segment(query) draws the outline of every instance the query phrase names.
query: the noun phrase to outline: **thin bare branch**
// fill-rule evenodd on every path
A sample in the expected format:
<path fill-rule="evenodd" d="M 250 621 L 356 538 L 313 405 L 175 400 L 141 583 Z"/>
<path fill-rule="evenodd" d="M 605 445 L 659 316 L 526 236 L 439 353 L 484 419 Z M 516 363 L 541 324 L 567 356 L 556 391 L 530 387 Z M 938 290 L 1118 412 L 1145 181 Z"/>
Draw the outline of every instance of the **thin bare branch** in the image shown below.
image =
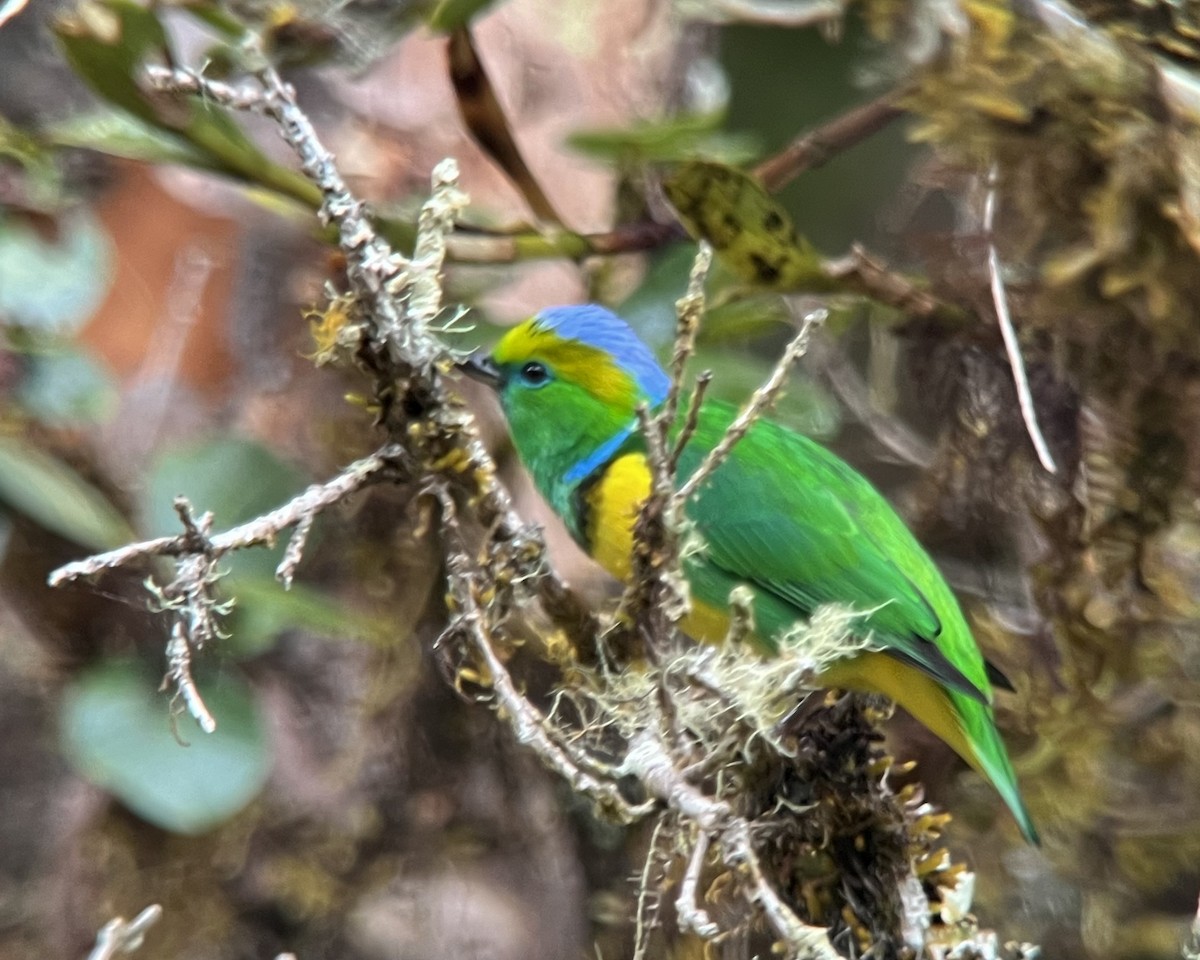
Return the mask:
<path fill-rule="evenodd" d="M 383 470 L 402 462 L 406 457 L 403 447 L 389 443 L 373 454 L 351 464 L 336 477 L 325 483 L 311 486 L 292 500 L 276 509 L 222 533 L 205 537 L 205 548 L 214 559 L 229 552 L 253 546 L 273 544 L 283 531 L 308 518 L 310 522 L 320 512 L 344 500 L 354 492 L 379 480 Z M 51 573 L 48 582 L 53 587 L 157 556 L 183 556 L 196 551 L 195 530 L 177 536 L 154 538 L 66 564 Z"/>
<path fill-rule="evenodd" d="M 671 381 L 666 400 L 657 418 L 664 444 L 668 431 L 674 423 L 683 386 L 686 365 L 693 354 L 704 308 L 704 285 L 713 260 L 713 249 L 709 243 L 701 241 L 689 277 L 689 282 L 685 295 L 676 302 L 677 326 L 670 369 Z"/>
<path fill-rule="evenodd" d="M 656 926 L 659 898 L 656 893 L 652 892 L 652 872 L 655 866 L 660 864 L 660 844 L 670 818 L 663 816 L 656 820 L 645 857 L 638 887 L 635 915 L 634 947 L 632 960 L 645 960 L 648 951 L 650 931 Z"/>
<path fill-rule="evenodd" d="M 154 904 L 145 908 L 130 922 L 121 917 L 117 917 L 105 924 L 97 934 L 95 945 L 88 955 L 87 960 L 113 960 L 120 955 L 131 954 L 140 948 L 144 942 L 146 932 L 161 919 L 163 912 L 161 905 Z"/>
<path fill-rule="evenodd" d="M 831 121 L 796 138 L 777 153 L 758 164 L 752 172 L 768 192 L 777 192 L 801 173 L 821 166 L 842 152 L 883 129 L 904 114 L 896 102 L 909 91 L 903 89 L 890 91 L 835 118 Z"/>
<path fill-rule="evenodd" d="M 519 693 L 511 676 L 493 648 L 479 604 L 474 595 L 474 578 L 463 569 L 464 557 L 460 554 L 450 558 L 451 594 L 456 604 L 454 630 L 463 630 L 486 667 L 503 718 L 512 730 L 518 742 L 532 749 L 547 766 L 566 780 L 573 790 L 592 799 L 600 808 L 614 813 L 628 823 L 650 812 L 650 805 L 631 805 L 621 794 L 615 782 L 603 780 L 577 765 L 558 740 L 548 733 L 545 717 Z"/>
<path fill-rule="evenodd" d="M 284 555 L 276 569 L 275 576 L 286 588 L 290 588 L 293 582 L 296 570 L 302 559 L 307 540 L 315 521 L 315 513 L 309 513 L 300 517 L 288 542 Z"/>
<path fill-rule="evenodd" d="M 166 650 L 168 670 L 164 683 L 169 680 L 183 701 L 188 712 L 196 721 L 204 733 L 210 734 L 216 731 L 217 723 L 205 704 L 196 686 L 191 673 L 191 647 L 184 622 L 178 619 L 173 626 Z"/>
<path fill-rule="evenodd" d="M 698 887 L 710 844 L 709 833 L 698 832 L 676 900 L 676 907 L 679 929 L 685 933 L 692 932 L 703 939 L 712 939 L 721 932 L 721 928 L 710 919 L 708 915 L 698 904 Z"/>
<path fill-rule="evenodd" d="M 823 308 L 809 312 L 803 319 L 799 332 L 787 347 L 767 381 L 756 391 L 747 405 L 741 410 L 720 441 L 705 457 L 697 468 L 679 488 L 677 495 L 682 502 L 688 500 L 724 461 L 757 420 L 769 409 L 778 396 L 793 365 L 806 351 L 812 327 L 824 321 L 828 313 Z"/>
<path fill-rule="evenodd" d="M 768 921 L 779 936 L 792 957 L 817 960 L 838 960 L 839 955 L 830 943 L 827 929 L 804 924 L 767 881 L 753 846 L 749 825 L 745 820 L 737 819 L 729 827 L 723 839 L 723 851 L 727 864 L 744 868 L 749 875 L 750 882 L 747 895 L 763 912 Z"/>
<path fill-rule="evenodd" d="M 983 228 L 988 243 L 988 268 L 993 302 L 1015 384 L 1020 411 L 1028 434 L 1043 468 L 1052 474 L 1057 473 L 1057 467 L 1039 425 L 1022 355 L 1010 314 L 1000 261 L 995 241 L 994 229 L 997 200 L 997 168 L 994 163 L 989 171 L 984 209 Z"/>
<path fill-rule="evenodd" d="M 678 435 L 670 457 L 669 467 L 673 476 L 677 473 L 680 460 L 687 446 L 694 436 L 699 424 L 700 412 L 709 387 L 713 379 L 712 370 L 701 371 L 694 381 L 693 390 L 683 424 Z"/>

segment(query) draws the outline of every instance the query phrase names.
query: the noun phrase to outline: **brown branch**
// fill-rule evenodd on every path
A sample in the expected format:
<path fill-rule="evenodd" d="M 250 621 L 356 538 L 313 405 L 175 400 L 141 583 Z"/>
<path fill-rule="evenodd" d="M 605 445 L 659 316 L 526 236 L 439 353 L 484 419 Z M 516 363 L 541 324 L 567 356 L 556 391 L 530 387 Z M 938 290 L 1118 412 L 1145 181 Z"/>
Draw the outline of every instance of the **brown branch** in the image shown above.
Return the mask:
<path fill-rule="evenodd" d="M 883 129 L 905 113 L 896 103 L 907 91 L 902 89 L 889 91 L 877 98 L 854 108 L 817 128 L 799 136 L 777 153 L 758 164 L 752 172 L 768 192 L 775 193 L 802 173 L 822 166 L 836 156 Z"/>

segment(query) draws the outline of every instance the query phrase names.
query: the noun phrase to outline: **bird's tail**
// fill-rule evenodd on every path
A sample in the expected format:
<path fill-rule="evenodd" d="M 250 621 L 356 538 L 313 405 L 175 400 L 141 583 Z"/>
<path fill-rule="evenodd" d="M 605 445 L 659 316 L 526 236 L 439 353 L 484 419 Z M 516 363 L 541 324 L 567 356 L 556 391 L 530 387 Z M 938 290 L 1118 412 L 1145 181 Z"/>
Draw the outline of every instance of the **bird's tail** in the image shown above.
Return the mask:
<path fill-rule="evenodd" d="M 1006 749 L 995 723 L 993 711 L 990 707 L 956 693 L 948 692 L 964 731 L 965 749 L 953 744 L 961 755 L 979 772 L 991 782 L 1011 811 L 1025 839 L 1036 846 L 1040 843 L 1039 836 L 1020 794 L 1015 774 Z"/>

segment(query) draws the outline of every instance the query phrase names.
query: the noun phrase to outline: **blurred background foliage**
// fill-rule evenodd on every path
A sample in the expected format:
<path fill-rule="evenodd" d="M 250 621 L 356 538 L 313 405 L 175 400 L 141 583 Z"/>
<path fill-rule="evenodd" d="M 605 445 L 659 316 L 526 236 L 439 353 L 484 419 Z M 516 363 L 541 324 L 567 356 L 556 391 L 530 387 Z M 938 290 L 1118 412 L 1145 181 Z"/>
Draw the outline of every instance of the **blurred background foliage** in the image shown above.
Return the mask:
<path fill-rule="evenodd" d="M 717 372 L 715 392 L 737 399 L 756 386 L 791 327 L 783 294 L 828 296 L 835 316 L 794 379 L 779 416 L 832 444 L 895 498 L 963 595 L 983 647 L 1016 683 L 999 712 L 1045 846 L 1023 847 L 991 791 L 927 734 L 897 716 L 888 726 L 892 751 L 952 816 L 948 846 L 977 875 L 976 915 L 1003 939 L 1041 942 L 1048 956 L 1177 957 L 1200 887 L 1200 338 L 1200 92 L 1195 8 L 1167 1 L 1009 4 L 1003 0 L 862 0 L 814 27 L 806 3 L 543 0 L 313 3 L 97 0 L 0 4 L 0 720 L 0 956 L 81 956 L 106 919 L 163 903 L 151 946 L 160 957 L 384 958 L 626 956 L 634 922 L 629 883 L 647 839 L 595 822 L 478 707 L 455 696 L 429 646 L 443 618 L 439 563 L 426 516 L 404 490 L 378 491 L 323 521 L 290 593 L 276 583 L 267 550 L 232 562 L 228 640 L 204 654 L 198 680 L 221 725 L 207 738 L 156 689 L 163 667 L 163 618 L 145 607 L 137 573 L 106 576 L 92 589 L 48 590 L 47 571 L 83 553 L 178 529 L 171 498 L 183 492 L 221 528 L 256 515 L 373 447 L 371 420 L 352 371 L 313 368 L 305 312 L 321 304 L 340 267 L 311 215 L 318 198 L 265 123 L 151 94 L 139 74 L 145 61 L 192 64 L 235 79 L 244 65 L 243 30 L 258 30 L 387 236 L 404 247 L 434 162 L 454 154 L 474 203 L 447 281 L 451 296 L 475 307 L 472 347 L 540 306 L 592 297 L 617 305 L 654 345 L 665 349 L 695 247 L 667 212 L 664 195 L 720 252 L 698 363 Z M 1000 180 L 998 245 L 1039 415 L 1061 470 L 1039 468 L 1021 423 L 990 297 L 982 195 L 993 164 Z M 890 89 L 900 116 L 855 145 L 839 145 L 770 198 L 741 173 L 801 134 Z M 844 281 L 831 265 L 857 242 L 910 278 L 935 306 L 920 312 Z M 526 512 L 548 524 L 555 564 L 595 600 L 611 588 L 550 519 L 509 455 L 506 470 Z M 723 247 L 704 218 L 735 208 L 733 235 Z M 505 444 L 493 410 L 466 385 L 499 449 Z M 591 235 L 638 225 L 590 259 Z M 783 266 L 765 278 L 755 256 Z"/>

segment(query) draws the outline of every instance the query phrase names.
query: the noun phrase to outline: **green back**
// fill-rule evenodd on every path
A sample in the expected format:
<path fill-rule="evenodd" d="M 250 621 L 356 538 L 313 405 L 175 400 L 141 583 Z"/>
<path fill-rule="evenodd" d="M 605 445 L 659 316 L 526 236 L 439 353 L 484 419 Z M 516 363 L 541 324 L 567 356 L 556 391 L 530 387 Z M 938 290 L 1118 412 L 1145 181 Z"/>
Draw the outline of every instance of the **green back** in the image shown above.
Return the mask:
<path fill-rule="evenodd" d="M 990 703 L 991 691 L 984 663 L 955 598 L 930 558 L 888 503 L 862 476 L 825 448 L 768 420 L 759 421 L 701 490 L 688 510 L 707 541 L 703 559 L 735 580 L 754 585 L 787 605 L 791 621 L 824 603 L 842 603 L 867 614 L 862 622 L 877 642 L 967 696 Z M 736 413 L 730 406 L 712 401 L 704 406 L 697 434 L 682 456 L 680 477 L 686 477 L 724 433 Z M 727 597 L 703 598 L 723 602 Z"/>

